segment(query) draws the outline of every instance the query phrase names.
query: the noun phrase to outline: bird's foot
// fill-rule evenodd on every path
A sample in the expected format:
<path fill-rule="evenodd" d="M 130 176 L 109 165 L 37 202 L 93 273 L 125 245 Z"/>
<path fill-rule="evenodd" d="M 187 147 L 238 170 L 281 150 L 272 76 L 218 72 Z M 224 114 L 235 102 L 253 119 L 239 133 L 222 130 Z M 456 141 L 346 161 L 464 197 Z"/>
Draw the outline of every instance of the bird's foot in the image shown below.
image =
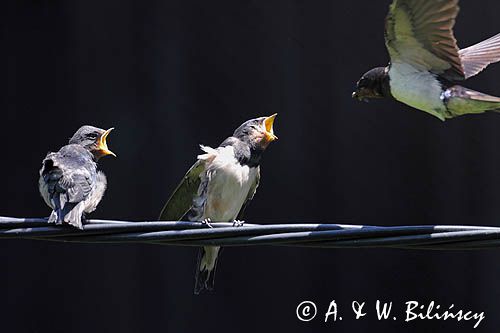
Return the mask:
<path fill-rule="evenodd" d="M 245 221 L 238 220 L 234 220 L 233 223 L 233 227 L 242 227 L 244 225 Z"/>
<path fill-rule="evenodd" d="M 210 228 L 212 228 L 214 227 L 210 224 L 211 220 L 210 218 L 208 218 L 204 219 L 202 222 L 201 220 L 202 225 L 204 225 Z"/>

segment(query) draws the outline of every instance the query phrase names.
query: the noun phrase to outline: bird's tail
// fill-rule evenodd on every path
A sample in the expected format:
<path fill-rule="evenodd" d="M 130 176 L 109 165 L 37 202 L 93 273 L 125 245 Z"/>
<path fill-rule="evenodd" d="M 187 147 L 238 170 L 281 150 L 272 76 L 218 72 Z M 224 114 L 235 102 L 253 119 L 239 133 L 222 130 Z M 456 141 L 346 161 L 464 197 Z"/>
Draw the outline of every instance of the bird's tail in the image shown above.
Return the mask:
<path fill-rule="evenodd" d="M 194 293 L 199 294 L 203 291 L 212 291 L 214 288 L 216 267 L 218 260 L 220 249 L 220 247 L 203 247 L 199 249 L 197 262 L 196 269 L 195 282 Z"/>
<path fill-rule="evenodd" d="M 83 229 L 82 216 L 83 218 L 84 210 L 84 204 L 85 203 L 81 202 L 74 206 L 70 211 L 65 214 L 64 219 L 65 222 L 77 228 L 82 229 Z"/>
<path fill-rule="evenodd" d="M 74 226 L 80 229 L 84 228 L 83 227 L 82 221 L 83 209 L 83 203 L 75 204 L 66 202 L 65 204 L 61 206 L 60 201 L 54 201 L 55 205 L 53 210 L 47 222 L 52 223 L 61 224 L 64 222 Z"/>
<path fill-rule="evenodd" d="M 476 114 L 491 111 L 500 112 L 500 98 L 472 90 L 461 86 L 456 85 L 449 88 L 444 94 L 444 100 L 448 109 L 454 117 L 466 114 Z"/>

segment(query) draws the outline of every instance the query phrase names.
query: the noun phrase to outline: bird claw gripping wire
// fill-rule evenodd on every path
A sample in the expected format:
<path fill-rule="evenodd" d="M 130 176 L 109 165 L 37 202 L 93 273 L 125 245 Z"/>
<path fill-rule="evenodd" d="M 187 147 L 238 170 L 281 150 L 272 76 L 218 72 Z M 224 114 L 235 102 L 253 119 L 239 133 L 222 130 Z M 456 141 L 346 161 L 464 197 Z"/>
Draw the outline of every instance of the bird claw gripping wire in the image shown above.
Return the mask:
<path fill-rule="evenodd" d="M 233 223 L 233 227 L 242 227 L 244 225 L 245 221 L 238 220 L 234 220 Z"/>
<path fill-rule="evenodd" d="M 202 222 L 201 220 L 202 225 L 204 225 L 210 228 L 212 228 L 214 227 L 210 224 L 211 220 L 210 218 L 208 218 L 204 219 Z"/>

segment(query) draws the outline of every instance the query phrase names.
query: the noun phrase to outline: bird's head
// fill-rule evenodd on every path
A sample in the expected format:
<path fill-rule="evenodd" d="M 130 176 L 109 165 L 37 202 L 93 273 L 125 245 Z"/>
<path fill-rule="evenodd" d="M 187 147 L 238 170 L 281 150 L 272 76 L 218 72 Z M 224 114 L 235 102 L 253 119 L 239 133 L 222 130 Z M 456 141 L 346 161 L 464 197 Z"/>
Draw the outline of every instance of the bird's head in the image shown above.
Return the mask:
<path fill-rule="evenodd" d="M 107 142 L 107 138 L 109 134 L 113 129 L 104 130 L 96 127 L 86 125 L 79 128 L 77 131 L 69 141 L 69 144 L 77 144 L 82 146 L 92 153 L 96 160 L 104 156 L 109 155 L 116 156 L 113 152 L 108 149 Z"/>
<path fill-rule="evenodd" d="M 365 73 L 359 80 L 356 85 L 356 90 L 352 93 L 352 97 L 361 101 L 367 101 L 370 99 L 381 98 L 385 97 L 388 86 L 388 67 L 377 67 Z"/>
<path fill-rule="evenodd" d="M 277 114 L 274 114 L 268 117 L 261 117 L 249 120 L 244 123 L 239 127 L 234 132 L 233 136 L 245 142 L 249 143 L 251 147 L 255 147 L 256 149 L 263 150 L 273 141 L 278 139 L 274 133 L 273 126 Z"/>

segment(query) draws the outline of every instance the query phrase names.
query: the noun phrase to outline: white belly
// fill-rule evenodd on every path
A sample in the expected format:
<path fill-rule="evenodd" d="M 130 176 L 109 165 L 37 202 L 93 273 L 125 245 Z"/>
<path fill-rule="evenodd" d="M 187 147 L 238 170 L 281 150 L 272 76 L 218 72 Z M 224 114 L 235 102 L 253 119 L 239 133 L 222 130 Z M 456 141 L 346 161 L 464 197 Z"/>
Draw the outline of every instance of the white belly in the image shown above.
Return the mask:
<path fill-rule="evenodd" d="M 442 88 L 440 82 L 431 73 L 420 71 L 407 64 L 392 63 L 389 72 L 391 93 L 396 100 L 420 110 L 427 112 L 443 120 L 446 112 L 446 106 L 441 98 Z"/>
<path fill-rule="evenodd" d="M 221 160 L 220 162 L 217 158 L 212 162 L 211 171 L 211 176 L 207 191 L 207 196 L 203 215 L 203 219 L 209 218 L 213 222 L 229 222 L 235 220 L 247 198 L 250 190 L 256 180 L 258 168 L 251 168 L 247 166 L 243 166 L 233 161 L 228 162 Z"/>

